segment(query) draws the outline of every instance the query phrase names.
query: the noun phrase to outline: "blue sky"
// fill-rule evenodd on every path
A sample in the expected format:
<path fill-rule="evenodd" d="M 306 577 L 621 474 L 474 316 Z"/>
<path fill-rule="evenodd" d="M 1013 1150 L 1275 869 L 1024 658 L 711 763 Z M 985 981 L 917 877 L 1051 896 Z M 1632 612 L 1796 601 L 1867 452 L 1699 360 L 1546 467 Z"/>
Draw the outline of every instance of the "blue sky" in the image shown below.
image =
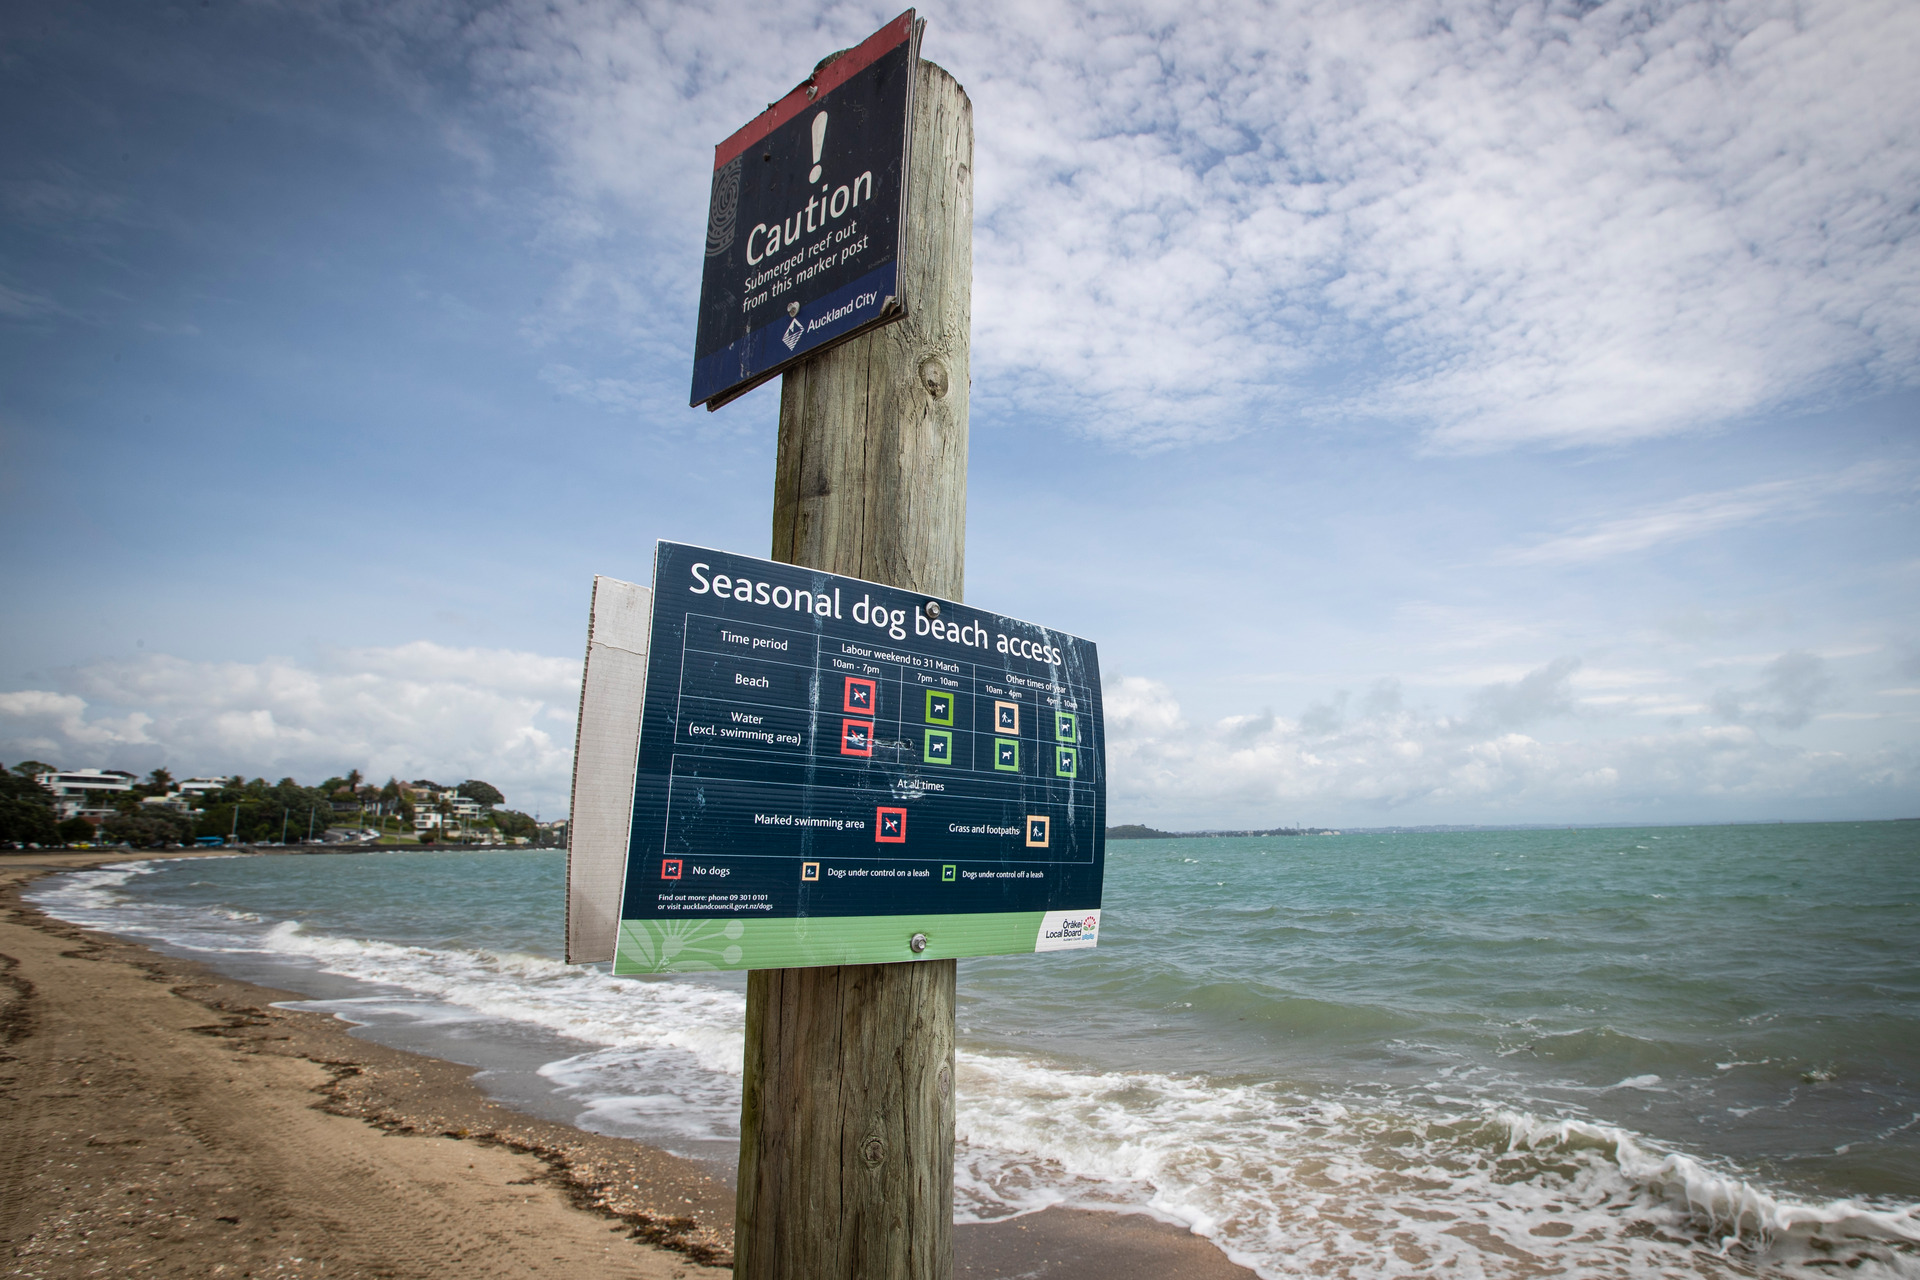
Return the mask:
<path fill-rule="evenodd" d="M 1920 426 L 1920 10 L 1898 2 L 1493 6 L 1428 3 L 932 6 L 924 53 L 956 74 L 975 102 L 977 176 L 968 599 L 1096 639 L 1107 679 L 1113 819 L 1192 826 L 1882 817 L 1920 815 L 1920 546 L 1915 537 Z M 1 15 L 0 526 L 10 552 L 0 629 L 0 759 L 182 771 L 488 778 L 524 809 L 563 812 L 590 575 L 645 578 L 657 537 L 766 554 L 778 390 L 768 387 L 714 415 L 685 407 L 711 145 L 893 11 L 868 5 L 192 4 L 21 3 Z"/>

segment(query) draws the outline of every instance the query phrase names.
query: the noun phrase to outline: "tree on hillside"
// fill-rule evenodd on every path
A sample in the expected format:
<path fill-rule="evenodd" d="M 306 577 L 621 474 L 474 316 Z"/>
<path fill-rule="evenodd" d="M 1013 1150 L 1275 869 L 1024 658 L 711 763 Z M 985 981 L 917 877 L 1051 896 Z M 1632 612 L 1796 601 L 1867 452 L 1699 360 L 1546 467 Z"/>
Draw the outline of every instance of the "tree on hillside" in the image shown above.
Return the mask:
<path fill-rule="evenodd" d="M 493 825 L 506 837 L 522 837 L 532 840 L 539 834 L 538 826 L 534 818 L 524 813 L 507 809 L 495 809 L 492 814 Z"/>
<path fill-rule="evenodd" d="M 24 765 L 11 772 L 0 769 L 0 844 L 52 844 L 58 842 L 52 794 L 33 780 L 32 774 L 19 772 Z M 37 762 L 24 762 L 35 766 L 34 773 L 47 771 Z"/>
<path fill-rule="evenodd" d="M 479 804 L 485 809 L 490 809 L 504 802 L 504 795 L 498 789 L 483 781 L 471 779 L 461 783 L 456 789 L 456 793 Z"/>
<path fill-rule="evenodd" d="M 259 778 L 243 788 L 231 786 L 209 797 L 204 811 L 199 815 L 193 834 L 209 836 L 236 836 L 243 843 L 278 842 L 284 834 L 287 841 L 303 841 L 311 830 L 316 838 L 329 826 L 333 816 L 331 801 L 324 789 L 303 787 L 288 778 L 271 787 Z"/>
<path fill-rule="evenodd" d="M 110 842 L 124 843 L 141 848 L 158 848 L 170 844 L 183 843 L 187 837 L 187 823 L 175 814 L 147 806 L 144 811 L 116 813 L 101 825 L 101 835 Z"/>
<path fill-rule="evenodd" d="M 135 790 L 145 795 L 162 796 L 169 794 L 173 789 L 175 781 L 169 770 L 162 767 L 152 770 L 144 783 L 138 785 Z"/>
<path fill-rule="evenodd" d="M 210 797 L 194 817 L 193 835 L 198 836 L 214 836 L 227 837 L 231 834 L 243 840 L 248 838 L 253 826 L 245 819 L 246 807 L 231 798 L 217 801 Z M 236 810 L 240 812 L 236 821 Z"/>
<path fill-rule="evenodd" d="M 378 794 L 383 815 L 398 816 L 408 823 L 413 822 L 414 810 L 410 795 L 396 778 L 390 777 Z"/>
<path fill-rule="evenodd" d="M 83 842 L 93 842 L 97 837 L 96 829 L 87 819 L 76 816 L 59 823 L 56 829 L 58 841 L 63 844 L 70 845 Z"/>
<path fill-rule="evenodd" d="M 357 768 L 349 771 L 344 780 L 350 791 L 357 791 L 364 780 L 364 776 Z"/>
<path fill-rule="evenodd" d="M 56 766 L 35 760 L 26 760 L 18 763 L 14 766 L 12 771 L 14 776 L 32 781 L 41 773 L 58 772 Z"/>

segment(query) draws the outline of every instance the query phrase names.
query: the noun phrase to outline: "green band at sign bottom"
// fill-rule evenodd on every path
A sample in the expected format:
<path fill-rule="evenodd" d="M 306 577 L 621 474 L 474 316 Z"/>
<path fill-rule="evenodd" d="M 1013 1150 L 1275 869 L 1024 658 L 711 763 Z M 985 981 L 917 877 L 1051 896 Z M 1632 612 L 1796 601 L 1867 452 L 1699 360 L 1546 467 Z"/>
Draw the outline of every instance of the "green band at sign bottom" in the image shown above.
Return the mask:
<path fill-rule="evenodd" d="M 1030 952 L 1035 951 L 1046 912 L 791 918 L 700 918 L 622 921 L 613 973 L 633 974 L 897 962 Z M 917 953 L 910 947 L 915 934 L 925 935 L 925 949 Z"/>

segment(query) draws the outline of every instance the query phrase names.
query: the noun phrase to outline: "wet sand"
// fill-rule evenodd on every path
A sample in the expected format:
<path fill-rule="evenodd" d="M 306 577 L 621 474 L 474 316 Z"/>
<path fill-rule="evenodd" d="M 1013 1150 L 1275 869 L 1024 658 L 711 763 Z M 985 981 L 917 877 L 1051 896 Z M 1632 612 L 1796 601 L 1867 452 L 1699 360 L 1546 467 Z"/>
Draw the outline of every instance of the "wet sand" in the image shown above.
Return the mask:
<path fill-rule="evenodd" d="M 359 1040 L 331 1016 L 270 1006 L 303 997 L 225 978 L 202 966 L 48 918 L 18 899 L 23 883 L 47 872 L 127 859 L 121 854 L 0 854 L 0 1256 L 12 1276 L 246 1276 L 515 1277 L 558 1275 L 688 1279 L 729 1275 L 733 1188 L 700 1164 L 642 1145 L 531 1117 L 486 1099 L 465 1067 Z M 1005 1222 L 955 1228 L 957 1280 L 1224 1280 L 1251 1277 L 1200 1238 L 1145 1217 L 1053 1210 Z"/>

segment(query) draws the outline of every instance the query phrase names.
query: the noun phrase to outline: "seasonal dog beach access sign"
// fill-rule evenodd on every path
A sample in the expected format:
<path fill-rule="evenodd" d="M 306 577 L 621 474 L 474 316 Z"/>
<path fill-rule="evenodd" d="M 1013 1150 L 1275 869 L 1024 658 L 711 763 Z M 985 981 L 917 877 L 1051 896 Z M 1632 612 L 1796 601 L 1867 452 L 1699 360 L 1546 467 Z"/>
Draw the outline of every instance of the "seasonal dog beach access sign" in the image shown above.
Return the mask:
<path fill-rule="evenodd" d="M 920 25 L 910 9 L 859 45 L 818 66 L 812 76 L 716 148 L 690 403 L 715 409 L 799 360 L 905 314 L 898 269 L 906 217 L 908 154 Z"/>
<path fill-rule="evenodd" d="M 1098 939 L 1104 863 L 1104 735 L 1097 651 L 1092 643 L 1048 628 L 886 586 L 776 562 L 661 541 L 657 550 L 641 731 L 614 972 L 630 973 L 871 963 L 1094 947 Z"/>

